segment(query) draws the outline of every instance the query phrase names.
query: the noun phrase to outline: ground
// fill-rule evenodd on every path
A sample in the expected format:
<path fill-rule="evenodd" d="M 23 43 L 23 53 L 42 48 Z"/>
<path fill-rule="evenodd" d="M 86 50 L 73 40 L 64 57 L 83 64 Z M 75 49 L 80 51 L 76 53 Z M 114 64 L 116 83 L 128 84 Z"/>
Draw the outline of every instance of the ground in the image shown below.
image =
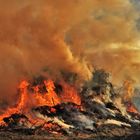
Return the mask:
<path fill-rule="evenodd" d="M 87 134 L 83 133 L 78 133 L 78 132 L 74 134 L 65 135 L 55 134 L 51 134 L 43 132 L 39 132 L 32 134 L 28 134 L 18 131 L 20 132 L 1 131 L 0 134 L 0 140 L 77 140 L 81 139 L 86 140 L 139 140 L 140 138 L 140 132 L 139 130 L 135 130 L 135 131 L 129 128 L 113 127 L 115 126 L 110 127 L 110 126 L 108 127 L 104 127 L 99 129 L 98 132 Z M 111 128 L 109 130 L 109 127 Z"/>

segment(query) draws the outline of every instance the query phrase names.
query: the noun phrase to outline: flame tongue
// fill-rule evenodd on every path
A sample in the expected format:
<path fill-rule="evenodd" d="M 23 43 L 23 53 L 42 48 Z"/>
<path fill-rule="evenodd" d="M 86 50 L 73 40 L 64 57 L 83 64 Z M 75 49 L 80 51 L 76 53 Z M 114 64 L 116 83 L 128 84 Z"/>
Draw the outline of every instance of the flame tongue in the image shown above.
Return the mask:
<path fill-rule="evenodd" d="M 133 85 L 131 81 L 125 81 L 123 86 L 124 88 L 124 98 L 123 96 L 124 102 L 127 102 L 131 101 L 132 98 L 134 94 L 134 90 Z"/>
<path fill-rule="evenodd" d="M 19 86 L 20 92 L 21 94 L 19 102 L 17 108 L 18 110 L 22 110 L 23 109 L 25 104 L 26 104 L 27 96 L 28 91 L 27 93 L 27 88 L 29 85 L 30 84 L 26 81 L 22 81 L 20 85 Z"/>
<path fill-rule="evenodd" d="M 81 99 L 74 87 L 63 82 L 62 83 L 63 87 L 63 91 L 60 96 L 62 101 L 65 102 L 70 102 L 74 103 L 78 105 L 81 105 Z"/>
<path fill-rule="evenodd" d="M 44 83 L 46 87 L 46 89 L 48 92 L 49 93 L 45 94 L 45 98 L 48 99 L 49 103 L 49 106 L 53 106 L 60 103 L 61 102 L 60 99 L 54 90 L 55 88 L 53 81 L 49 80 L 48 81 L 44 81 Z"/>
<path fill-rule="evenodd" d="M 131 102 L 133 95 L 134 97 L 134 90 L 133 86 L 132 81 L 125 81 L 123 87 L 124 85 L 124 95 L 123 99 L 125 104 L 126 104 L 126 108 L 127 112 L 136 114 L 140 114 L 139 113 L 135 106 L 134 105 L 133 103 L 132 105 L 132 100 Z"/>
<path fill-rule="evenodd" d="M 53 81 L 50 80 L 46 81 L 46 79 L 43 83 L 45 87 L 45 89 L 44 93 L 40 93 L 39 89 L 40 87 L 40 85 L 38 85 L 34 87 L 33 88 L 35 94 L 34 98 L 36 101 L 36 105 L 39 106 L 45 105 L 52 106 L 53 106 L 60 103 L 61 102 L 60 99 L 55 91 L 54 92 L 55 87 Z"/>
<path fill-rule="evenodd" d="M 127 112 L 132 113 L 139 114 L 138 110 L 136 108 L 132 103 L 128 103 L 127 106 Z"/>
<path fill-rule="evenodd" d="M 19 86 L 20 96 L 17 106 L 13 108 L 8 108 L 6 112 L 2 115 L 0 117 L 0 121 L 2 121 L 2 119 L 11 115 L 11 114 L 20 113 L 24 113 L 28 114 L 31 110 L 33 107 L 46 105 L 49 106 L 53 107 L 54 106 L 61 103 L 66 102 L 71 102 L 80 105 L 81 102 L 77 92 L 76 91 L 74 87 L 70 86 L 63 82 L 62 84 L 63 92 L 62 90 L 60 94 L 59 92 L 59 96 L 55 89 L 56 88 L 53 81 L 51 80 L 44 80 L 42 83 L 35 86 L 34 86 L 26 81 L 22 81 Z M 39 90 L 43 87 L 44 87 L 44 89 L 43 91 Z M 52 107 L 52 111 L 52 112 L 55 111 Z M 32 91 L 30 90 L 31 88 L 32 90 Z"/>
<path fill-rule="evenodd" d="M 27 93 L 27 86 L 29 85 L 27 81 L 22 81 L 19 86 L 20 92 L 21 93 L 19 101 L 16 107 L 12 108 L 8 108 L 6 112 L 0 116 L 0 122 L 1 122 L 3 118 L 10 116 L 11 114 L 20 113 L 24 107 L 25 103 L 26 105 Z"/>

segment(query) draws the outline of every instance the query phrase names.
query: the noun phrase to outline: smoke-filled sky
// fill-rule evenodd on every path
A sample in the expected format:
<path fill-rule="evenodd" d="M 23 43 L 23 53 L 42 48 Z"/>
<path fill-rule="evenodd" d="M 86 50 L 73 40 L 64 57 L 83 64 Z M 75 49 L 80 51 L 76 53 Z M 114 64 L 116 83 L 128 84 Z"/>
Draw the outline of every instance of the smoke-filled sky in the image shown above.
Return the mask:
<path fill-rule="evenodd" d="M 113 74 L 114 82 L 118 83 L 126 79 L 132 79 L 138 83 L 140 82 L 140 58 L 139 23 L 140 19 L 138 6 L 136 5 L 140 3 L 138 0 L 115 0 L 40 0 L 0 0 L 0 99 L 2 100 L 8 97 L 8 100 L 12 100 L 16 94 L 16 87 L 20 81 L 26 77 L 31 77 L 31 76 L 41 72 L 46 67 L 55 75 L 59 73 L 59 71 L 64 70 L 77 73 L 82 80 L 90 79 L 93 68 L 91 67 L 104 68 Z"/>

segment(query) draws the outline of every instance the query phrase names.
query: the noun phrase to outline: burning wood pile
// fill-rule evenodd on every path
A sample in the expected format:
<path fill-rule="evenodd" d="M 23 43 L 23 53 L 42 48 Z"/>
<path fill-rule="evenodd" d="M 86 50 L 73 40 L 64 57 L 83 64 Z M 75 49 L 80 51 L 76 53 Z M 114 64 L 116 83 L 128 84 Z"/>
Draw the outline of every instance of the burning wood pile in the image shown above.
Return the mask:
<path fill-rule="evenodd" d="M 94 76 L 91 81 L 86 83 L 80 88 L 75 87 L 73 83 L 66 82 L 66 80 L 60 81 L 54 81 L 41 76 L 37 78 L 32 81 L 22 81 L 19 86 L 18 89 L 19 98 L 17 104 L 13 107 L 9 108 L 1 114 L 0 119 L 0 133 L 7 132 L 11 134 L 16 133 L 28 136 L 32 136 L 34 135 L 39 136 L 43 135 L 45 137 L 49 136 L 60 137 L 60 138 L 70 136 L 71 138 L 75 136 L 79 138 L 81 137 L 86 139 L 89 138 L 102 138 L 100 139 L 107 138 L 113 139 L 113 137 L 120 138 L 124 136 L 133 134 L 134 131 L 138 131 L 140 127 L 140 116 L 139 112 L 132 102 L 131 100 L 131 96 L 133 93 L 133 88 L 130 82 L 126 81 L 123 86 L 123 88 L 115 88 L 110 81 L 110 74 L 109 74 L 103 70 L 97 70 L 94 72 Z"/>

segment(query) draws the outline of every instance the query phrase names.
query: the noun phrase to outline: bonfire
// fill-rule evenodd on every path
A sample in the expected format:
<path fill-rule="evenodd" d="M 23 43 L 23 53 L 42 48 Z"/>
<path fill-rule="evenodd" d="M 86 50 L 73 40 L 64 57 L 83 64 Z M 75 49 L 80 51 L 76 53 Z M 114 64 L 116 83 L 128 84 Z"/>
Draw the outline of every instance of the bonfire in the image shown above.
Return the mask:
<path fill-rule="evenodd" d="M 0 119 L 0 131 L 14 132 L 31 135 L 37 135 L 39 134 L 44 135 L 63 136 L 68 137 L 72 136 L 85 137 L 92 137 L 96 138 L 100 136 L 100 138 L 104 136 L 105 130 L 106 132 L 105 136 L 112 135 L 117 135 L 119 137 L 125 134 L 129 135 L 132 134 L 132 131 L 139 129 L 140 121 L 140 116 L 139 112 L 132 102 L 131 99 L 134 91 L 132 85 L 127 81 L 124 82 L 122 90 L 123 95 L 117 92 L 112 84 L 108 79 L 109 75 L 103 70 L 97 70 L 94 72 L 95 76 L 91 81 L 93 85 L 87 83 L 82 86 L 82 90 L 79 90 L 75 85 L 65 81 L 66 80 L 58 81 L 54 81 L 45 77 L 40 76 L 40 77 L 34 80 L 30 81 L 21 81 L 18 87 L 18 92 L 19 98 L 17 102 L 14 107 L 10 107 L 1 114 Z M 121 134 L 118 131 L 123 130 Z M 121 98 L 120 102 L 117 98 Z M 113 131 L 110 133 L 111 129 Z"/>

